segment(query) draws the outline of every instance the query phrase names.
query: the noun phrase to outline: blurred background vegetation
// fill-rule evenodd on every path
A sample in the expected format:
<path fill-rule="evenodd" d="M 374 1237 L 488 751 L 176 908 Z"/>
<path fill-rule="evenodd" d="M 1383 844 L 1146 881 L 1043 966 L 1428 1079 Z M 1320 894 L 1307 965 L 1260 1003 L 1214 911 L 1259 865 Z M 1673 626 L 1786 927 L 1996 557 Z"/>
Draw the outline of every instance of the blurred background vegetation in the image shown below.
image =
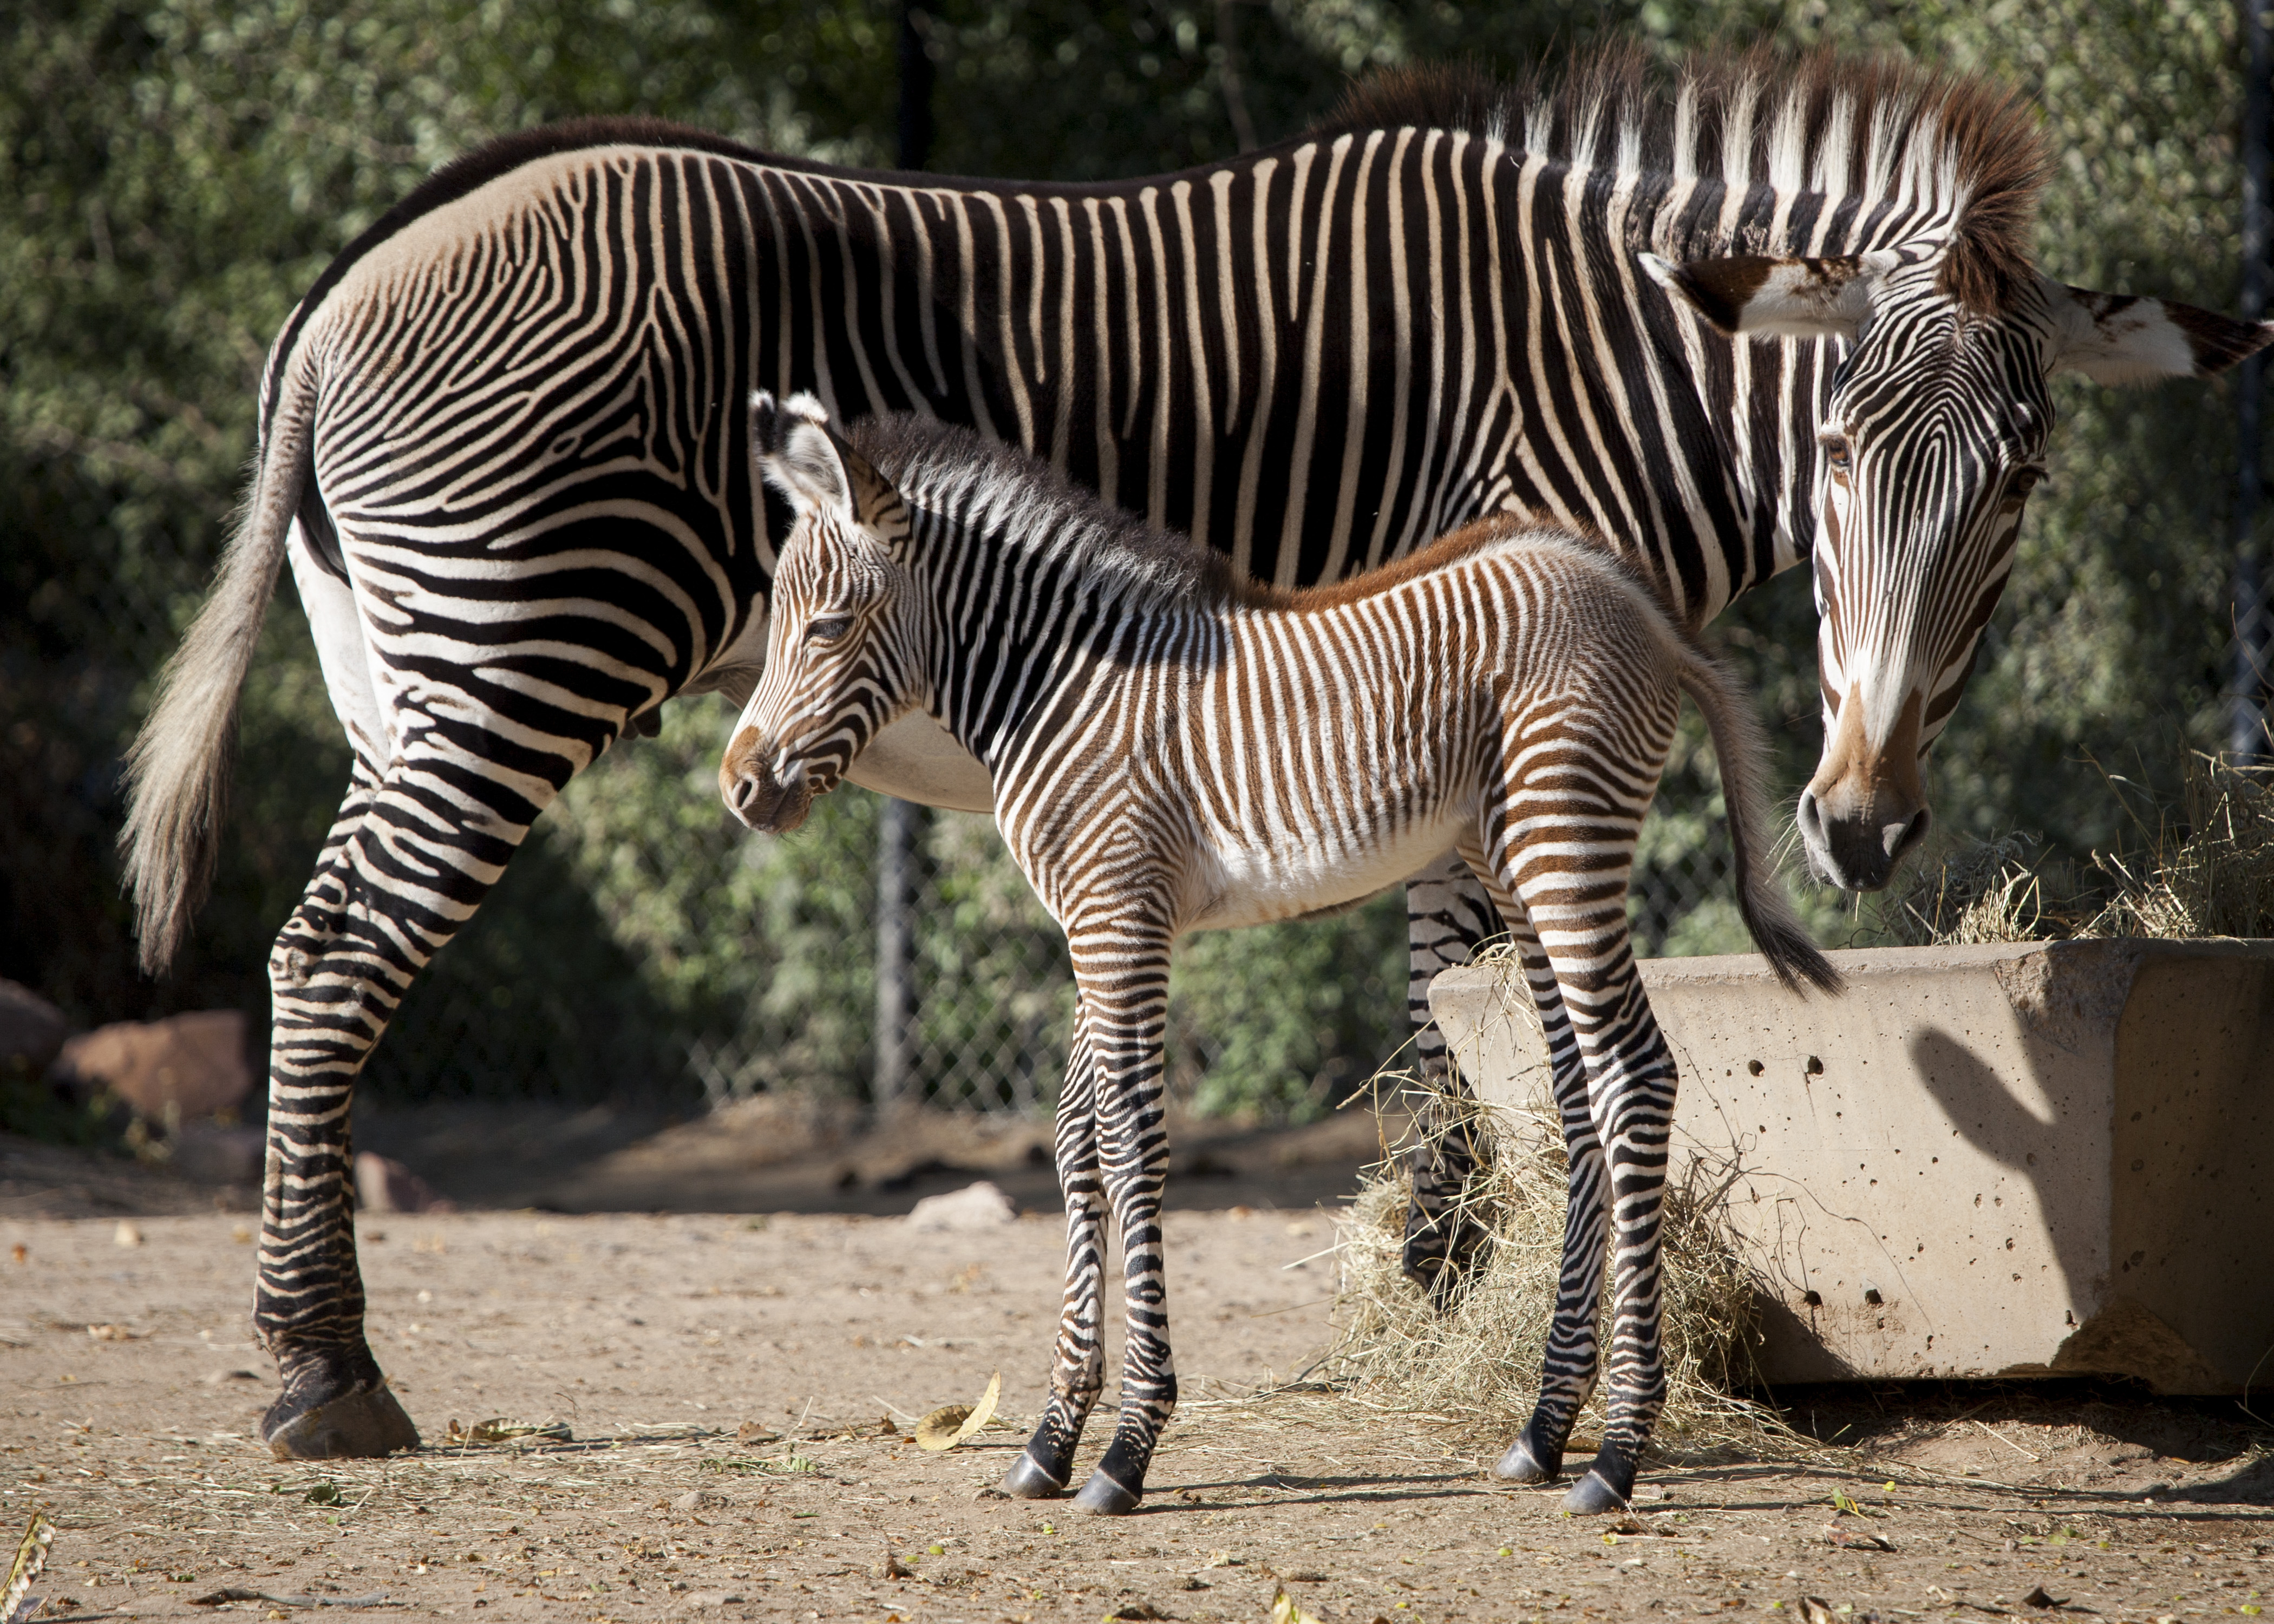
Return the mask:
<path fill-rule="evenodd" d="M 0 973 L 45 993 L 79 1024 L 234 1004 L 265 1022 L 267 945 L 297 898 L 345 779 L 347 757 L 287 578 L 245 700 L 241 756 L 218 883 L 186 955 L 166 981 L 139 977 L 116 881 L 119 757 L 209 576 L 252 442 L 255 379 L 272 334 L 329 258 L 435 165 L 500 132 L 574 114 L 655 113 L 783 152 L 875 166 L 893 154 L 899 6 L 708 0 L 15 0 L 0 23 Z M 922 20 L 935 71 L 935 171 L 1085 180 L 1178 168 L 1296 134 L 1367 69 L 1463 54 L 1510 71 L 1615 31 L 1668 55 L 1721 37 L 1903 52 L 2011 80 L 2041 101 L 2059 165 L 2038 231 L 2040 263 L 2064 281 L 2232 308 L 2235 292 L 2240 62 L 2232 0 L 939 0 Z M 466 1094 L 684 1098 L 795 1085 L 858 1094 L 869 1075 L 876 801 L 844 792 L 794 841 L 743 839 L 720 813 L 712 776 L 727 716 L 707 699 L 669 708 L 661 740 L 616 752 L 547 815 L 474 927 L 437 960 L 373 1064 L 367 1087 L 392 1099 Z M 2032 502 L 2011 585 L 1930 778 L 1943 839 L 2028 830 L 2048 853 L 2078 861 L 2123 832 L 2104 766 L 2156 787 L 2181 772 L 2181 744 L 2218 745 L 2234 465 L 2232 399 L 2218 385 L 2122 395 L 2064 381 L 2050 485 Z M 1313 1113 L 1403 1041 L 1403 913 L 1394 897 L 1333 921 L 1201 939 L 1184 953 L 1177 985 L 1177 1075 L 1202 1109 Z M 980 819 L 929 823 L 933 895 L 918 936 L 927 1075 L 939 1098 L 1023 1105 L 1046 1094 L 1066 1007 L 1061 949 Z M 1729 909 L 1713 895 L 1718 809 L 1703 742 L 1690 733 L 1646 847 L 1638 921 L 1646 944 L 1681 952 L 1736 944 Z M 1742 603 L 1718 631 L 1758 688 L 1795 788 L 1817 751 L 1812 605 L 1797 574 Z M 1869 927 L 1817 898 L 1822 934 L 1847 941 Z"/>

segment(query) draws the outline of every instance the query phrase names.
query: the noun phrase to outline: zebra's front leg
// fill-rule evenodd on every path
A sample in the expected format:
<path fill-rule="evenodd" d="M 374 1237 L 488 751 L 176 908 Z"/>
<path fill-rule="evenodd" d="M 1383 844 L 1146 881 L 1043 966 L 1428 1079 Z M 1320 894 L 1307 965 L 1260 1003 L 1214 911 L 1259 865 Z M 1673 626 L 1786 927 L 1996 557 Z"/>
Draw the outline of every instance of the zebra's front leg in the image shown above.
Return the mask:
<path fill-rule="evenodd" d="M 1104 1258 L 1104 1201 L 1096 1136 L 1096 1078 L 1085 1024 L 1078 1018 L 1055 1124 L 1054 1147 L 1067 1221 L 1066 1270 L 1060 1321 L 1052 1359 L 1050 1395 L 1036 1430 L 999 1486 L 1004 1493 L 1036 1500 L 1062 1495 L 1070 1481 L 1075 1450 L 1103 1384 L 1102 1277 Z"/>
<path fill-rule="evenodd" d="M 1125 924 L 1110 944 L 1085 932 L 1069 933 L 1076 946 L 1076 974 L 1093 1035 L 1096 1062 L 1098 1140 L 1106 1191 L 1120 1239 L 1125 1276 L 1125 1335 L 1119 1413 L 1114 1436 L 1075 1501 L 1083 1510 L 1111 1515 L 1130 1512 L 1141 1502 L 1153 1452 L 1177 1405 L 1178 1389 L 1169 1333 L 1161 1211 L 1170 1151 L 1163 1102 L 1163 1058 L 1170 941 L 1167 931 Z"/>
<path fill-rule="evenodd" d="M 1407 881 L 1409 941 L 1409 1017 L 1413 1031 L 1416 1070 L 1425 1090 L 1417 1140 L 1409 1162 L 1412 1189 L 1404 1231 L 1402 1272 L 1425 1287 L 1440 1312 L 1450 1306 L 1484 1232 L 1463 1205 L 1480 1159 L 1467 1126 L 1473 1118 L 1474 1097 L 1431 1016 L 1427 995 L 1440 971 L 1465 964 L 1479 944 L 1499 931 L 1503 917 L 1462 857 L 1455 852 Z"/>
<path fill-rule="evenodd" d="M 418 1432 L 391 1392 L 365 1336 L 365 1298 L 354 1245 L 350 1128 L 354 1082 L 418 972 L 477 909 L 528 827 L 526 822 L 505 827 L 492 806 L 457 807 L 433 763 L 402 761 L 380 782 L 361 765 L 304 898 L 275 941 L 270 961 L 274 1021 L 255 1330 L 278 1364 L 281 1389 L 260 1425 L 263 1438 L 280 1460 L 374 1456 L 418 1447 Z"/>

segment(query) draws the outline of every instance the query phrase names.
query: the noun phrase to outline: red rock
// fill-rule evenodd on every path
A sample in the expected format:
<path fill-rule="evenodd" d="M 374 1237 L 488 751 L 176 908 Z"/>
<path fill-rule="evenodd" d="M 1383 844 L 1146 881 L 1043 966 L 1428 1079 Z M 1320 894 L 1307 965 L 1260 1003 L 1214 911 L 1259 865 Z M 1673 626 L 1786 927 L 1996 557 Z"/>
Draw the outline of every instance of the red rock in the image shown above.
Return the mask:
<path fill-rule="evenodd" d="M 107 1090 L 144 1117 L 164 1118 L 170 1105 L 182 1119 L 214 1115 L 237 1107 L 252 1088 L 253 1071 L 246 1058 L 246 1021 L 242 1011 L 228 1010 L 184 1013 L 157 1021 L 117 1023 L 72 1038 L 63 1045 L 57 1063 L 59 1072 L 85 1097 Z"/>
<path fill-rule="evenodd" d="M 56 1056 L 69 1028 L 61 1011 L 28 989 L 0 978 L 0 1065 L 19 1057 L 34 1074 L 44 1071 Z"/>
<path fill-rule="evenodd" d="M 364 1212 L 413 1214 L 456 1212 L 456 1204 L 440 1195 L 419 1177 L 400 1162 L 370 1153 L 358 1153 L 354 1159 L 355 1186 L 359 1207 Z"/>

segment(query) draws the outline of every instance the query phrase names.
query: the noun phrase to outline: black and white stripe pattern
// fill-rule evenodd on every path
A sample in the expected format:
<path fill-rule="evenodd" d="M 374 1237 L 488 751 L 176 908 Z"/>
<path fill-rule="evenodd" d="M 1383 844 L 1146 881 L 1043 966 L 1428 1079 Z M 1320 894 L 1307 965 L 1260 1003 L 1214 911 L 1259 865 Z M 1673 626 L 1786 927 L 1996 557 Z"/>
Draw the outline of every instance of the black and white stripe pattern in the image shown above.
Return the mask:
<path fill-rule="evenodd" d="M 1154 523 L 1189 530 L 1247 578 L 1286 587 L 1337 580 L 1487 513 L 1517 508 L 1609 537 L 1694 624 L 1814 548 L 1841 616 L 1874 569 L 1925 581 L 1917 613 L 1995 599 L 1981 547 L 1944 547 L 1968 515 L 1926 510 L 1926 533 L 1882 534 L 1869 507 L 1820 526 L 1827 480 L 1815 440 L 1836 379 L 1852 399 L 1969 400 L 1954 431 L 1977 439 L 2029 385 L 1959 360 L 2037 332 L 2043 369 L 2099 343 L 2113 372 L 2231 359 L 2257 335 L 2179 307 L 2046 291 L 2015 258 L 2037 150 L 2027 123 L 1997 94 L 1897 68 L 1706 60 L 1668 90 L 1611 57 L 1551 92 L 1426 78 L 1359 98 L 1340 128 L 1186 175 L 1100 186 L 984 184 L 831 170 L 653 124 L 568 125 L 514 137 L 441 171 L 342 255 L 297 308 L 269 357 L 259 461 L 245 522 L 133 755 L 129 865 L 149 966 L 168 961 L 207 872 L 236 699 L 278 567 L 289 556 L 358 767 L 331 844 L 271 959 L 277 1014 L 259 1324 L 285 1376 L 267 1432 L 291 1451 L 358 1450 L 410 1437 L 363 1341 L 344 1168 L 352 1081 L 415 974 L 470 916 L 560 786 L 674 693 L 749 690 L 760 663 L 773 543 L 746 456 L 749 391 L 810 389 L 842 416 L 912 409 L 1016 443 Z M 1732 342 L 1685 312 L 1742 330 L 1764 292 L 1804 304 L 1754 256 L 1869 256 L 1888 244 L 1939 269 L 1924 294 L 1953 345 Z M 1902 624 L 1841 643 L 1856 761 L 1883 764 L 1878 666 L 1889 647 L 1948 651 L 1928 682 L 1935 708 L 1906 745 L 1923 749 L 1961 680 L 1972 635 Z M 924 723 L 867 752 L 862 782 L 937 804 L 988 806 L 984 771 Z M 1416 990 L 1491 925 L 1484 893 L 1446 875 L 1414 889 Z M 1845 878 L 1868 884 L 1880 801 L 1829 786 L 1816 816 Z M 1855 333 L 1845 305 L 1815 324 L 1777 312 L 1769 330 Z M 1901 463 L 1865 437 L 1856 477 Z M 1444 1237 L 1424 1223 L 1413 1264 L 1426 1272 Z M 2015 304 L 2037 288 L 2051 327 Z M 2004 440 L 1970 454 L 2005 467 Z M 1449 1077 L 1433 1034 L 1424 1064 Z"/>
<path fill-rule="evenodd" d="M 1624 905 L 1636 836 L 1670 748 L 1681 693 L 1698 696 L 1721 754 L 1745 920 L 1782 976 L 1838 984 L 1758 864 L 1763 747 L 1743 701 L 1634 573 L 1571 533 L 1509 517 L 1464 530 L 1395 568 L 1344 586 L 1295 593 L 1246 585 L 1185 539 L 1148 529 L 968 432 L 904 417 L 872 420 L 840 442 L 817 400 L 758 398 L 752 418 L 758 462 L 798 513 L 775 580 L 767 668 L 722 759 L 721 793 L 753 828 L 791 831 L 890 724 L 912 709 L 927 713 L 990 768 L 1005 841 L 1069 942 L 1080 999 L 1057 1139 L 1069 1227 L 1068 1271 L 1050 1401 L 1005 1489 L 1031 1497 L 1063 1492 L 1103 1372 L 1099 1334 L 1106 1205 L 1123 1241 L 1126 1327 L 1118 1426 L 1078 1501 L 1091 1511 L 1131 1510 L 1175 1398 L 1159 1218 L 1169 1149 L 1160 1094 L 1171 944 L 1185 932 L 1287 918 L 1359 899 L 1449 847 L 1483 883 L 1517 940 L 1547 1034 L 1570 1153 L 1571 1195 L 1562 1282 L 1537 1413 L 1502 1470 L 1534 1482 L 1555 1477 L 1573 1419 L 1604 1364 L 1595 1331 L 1608 1237 L 1615 1267 L 1609 1425 L 1600 1455 L 1566 1502 L 1575 1511 L 1623 1507 L 1666 1388 L 1659 1333 L 1659 1227 L 1676 1073 L 1632 962 Z"/>

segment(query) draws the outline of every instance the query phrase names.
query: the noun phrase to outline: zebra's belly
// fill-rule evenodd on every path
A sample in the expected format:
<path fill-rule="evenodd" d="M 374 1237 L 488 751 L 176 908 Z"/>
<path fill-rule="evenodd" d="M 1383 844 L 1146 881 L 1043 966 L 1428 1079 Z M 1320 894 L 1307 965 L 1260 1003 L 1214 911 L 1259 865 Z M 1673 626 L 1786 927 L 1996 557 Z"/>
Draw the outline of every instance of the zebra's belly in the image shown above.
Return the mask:
<path fill-rule="evenodd" d="M 1361 843 L 1338 839 L 1327 832 L 1268 841 L 1226 831 L 1212 831 L 1203 838 L 1201 868 L 1206 893 L 1187 929 L 1241 928 L 1333 910 L 1363 900 L 1419 873 L 1452 848 L 1462 831 L 1463 812 L 1449 806 L 1381 838 Z"/>

